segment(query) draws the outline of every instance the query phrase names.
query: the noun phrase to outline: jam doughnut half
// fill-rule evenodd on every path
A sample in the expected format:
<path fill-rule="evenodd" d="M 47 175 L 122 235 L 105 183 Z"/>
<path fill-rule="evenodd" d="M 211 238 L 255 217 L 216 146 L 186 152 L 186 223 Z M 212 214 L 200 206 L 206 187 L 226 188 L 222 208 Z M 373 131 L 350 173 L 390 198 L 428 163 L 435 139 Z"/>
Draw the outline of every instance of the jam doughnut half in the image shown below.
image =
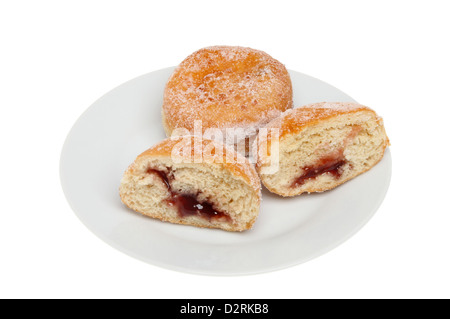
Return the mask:
<path fill-rule="evenodd" d="M 268 190 L 282 196 L 295 196 L 303 193 L 322 192 L 333 188 L 369 170 L 381 160 L 389 143 L 382 120 L 374 111 L 367 107 L 356 103 L 340 103 L 323 102 L 308 105 L 290 110 L 268 124 L 268 132 L 272 129 L 277 130 L 277 140 L 272 139 L 273 134 L 259 135 L 253 146 L 258 154 L 256 167 L 262 182 Z M 277 165 L 274 169 L 274 150 L 270 153 L 267 146 L 277 142 Z"/>
<path fill-rule="evenodd" d="M 258 216 L 261 198 L 261 186 L 259 178 L 253 165 L 244 157 L 231 148 L 225 146 L 221 143 L 192 136 L 185 136 L 177 138 L 166 139 L 139 155 L 124 173 L 120 187 L 120 196 L 123 203 L 133 210 L 150 217 L 173 223 L 189 225 L 200 227 L 217 228 L 229 231 L 241 231 L 250 229 Z"/>

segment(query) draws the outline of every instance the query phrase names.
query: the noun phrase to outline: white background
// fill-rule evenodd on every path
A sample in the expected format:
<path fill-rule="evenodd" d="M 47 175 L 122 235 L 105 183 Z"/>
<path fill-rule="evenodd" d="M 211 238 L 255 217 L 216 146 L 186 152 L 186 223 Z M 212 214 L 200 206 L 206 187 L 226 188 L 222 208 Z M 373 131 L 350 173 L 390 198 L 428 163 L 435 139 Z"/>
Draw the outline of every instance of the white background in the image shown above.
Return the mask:
<path fill-rule="evenodd" d="M 449 39 L 450 21 L 446 1 L 263 1 L 1 1 L 0 6 L 0 130 L 1 144 L 0 297 L 5 298 L 450 298 L 450 211 L 448 203 L 449 159 L 448 135 L 450 52 Z M 155 267 L 123 254 L 100 240 L 81 223 L 66 202 L 59 182 L 59 157 L 66 135 L 79 116 L 98 98 L 116 86 L 139 75 L 177 64 L 187 55 L 202 47 L 217 44 L 248 46 L 265 51 L 285 64 L 287 68 L 314 76 L 339 88 L 361 103 L 371 106 L 383 117 L 392 144 L 393 174 L 390 188 L 384 202 L 372 220 L 352 238 L 334 250 L 307 263 L 283 270 L 259 275 L 232 277 L 214 277 L 185 274 Z"/>

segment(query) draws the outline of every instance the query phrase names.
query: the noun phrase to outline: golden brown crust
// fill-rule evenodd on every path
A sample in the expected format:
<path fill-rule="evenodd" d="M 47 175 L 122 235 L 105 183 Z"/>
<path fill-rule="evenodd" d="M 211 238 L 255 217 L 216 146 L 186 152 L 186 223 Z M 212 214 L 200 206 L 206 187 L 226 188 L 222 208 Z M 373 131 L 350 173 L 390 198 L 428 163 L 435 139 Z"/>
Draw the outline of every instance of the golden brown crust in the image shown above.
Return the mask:
<path fill-rule="evenodd" d="M 292 87 L 289 74 L 282 64 L 264 52 L 244 47 L 215 46 L 201 49 L 188 56 L 176 69 L 167 83 L 164 94 L 163 115 L 164 126 L 168 137 L 175 128 L 185 128 L 192 133 L 194 128 L 194 120 L 201 120 L 203 131 L 209 128 L 258 128 L 292 107 Z"/>

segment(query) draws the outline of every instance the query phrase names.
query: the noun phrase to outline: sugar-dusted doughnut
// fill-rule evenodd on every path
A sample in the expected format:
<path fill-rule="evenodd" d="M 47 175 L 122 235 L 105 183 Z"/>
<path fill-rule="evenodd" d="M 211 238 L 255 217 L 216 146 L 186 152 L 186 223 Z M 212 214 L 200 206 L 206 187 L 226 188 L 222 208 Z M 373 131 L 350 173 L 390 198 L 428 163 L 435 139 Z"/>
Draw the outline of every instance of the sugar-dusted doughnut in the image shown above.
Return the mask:
<path fill-rule="evenodd" d="M 229 231 L 242 231 L 251 228 L 259 213 L 261 197 L 261 186 L 259 178 L 253 165 L 244 157 L 231 148 L 221 143 L 192 136 L 185 136 L 177 138 L 167 138 L 138 156 L 125 172 L 121 181 L 119 193 L 123 203 L 135 211 L 154 218 L 173 223 L 212 228 L 217 228 Z"/>
<path fill-rule="evenodd" d="M 280 117 L 270 122 L 266 128 L 269 133 L 264 135 L 261 132 L 254 144 L 258 156 L 256 167 L 262 182 L 268 190 L 282 196 L 292 196 L 301 194 L 305 192 L 322 192 L 333 188 L 369 170 L 381 160 L 389 143 L 382 120 L 371 108 L 355 103 L 328 103 L 324 102 L 304 106 L 287 111 Z M 272 147 L 275 142 L 278 147 Z"/>
<path fill-rule="evenodd" d="M 195 121 L 199 121 L 202 133 L 211 128 L 218 129 L 227 144 L 238 145 L 255 136 L 259 128 L 292 107 L 292 87 L 289 74 L 284 65 L 264 52 L 250 48 L 234 46 L 214 46 L 201 49 L 191 54 L 181 62 L 170 77 L 165 87 L 162 111 L 163 125 L 168 137 L 176 129 L 186 129 L 191 134 L 195 134 L 194 129 Z M 228 133 L 228 141 L 226 129 L 235 129 L 233 134 Z"/>

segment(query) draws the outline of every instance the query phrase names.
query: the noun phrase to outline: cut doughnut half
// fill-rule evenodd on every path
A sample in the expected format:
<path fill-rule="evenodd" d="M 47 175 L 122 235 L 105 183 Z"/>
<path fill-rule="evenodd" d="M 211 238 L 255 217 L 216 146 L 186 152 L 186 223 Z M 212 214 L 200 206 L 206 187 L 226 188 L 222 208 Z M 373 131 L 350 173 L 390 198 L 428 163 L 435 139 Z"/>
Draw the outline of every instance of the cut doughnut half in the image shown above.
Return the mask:
<path fill-rule="evenodd" d="M 389 143 L 382 120 L 371 108 L 355 103 L 339 103 L 321 102 L 286 111 L 282 116 L 270 122 L 266 127 L 267 135 L 260 134 L 254 144 L 254 151 L 257 155 L 256 167 L 262 182 L 268 190 L 282 196 L 294 196 L 306 193 L 327 191 L 369 170 L 383 158 L 385 150 Z"/>
<path fill-rule="evenodd" d="M 225 147 L 222 143 L 192 136 L 183 136 L 175 138 L 168 138 L 139 155 L 124 173 L 120 187 L 120 196 L 123 203 L 133 210 L 147 216 L 168 222 L 202 227 L 222 229 L 228 231 L 243 231 L 251 228 L 259 213 L 261 198 L 261 184 L 255 169 L 249 161 L 229 147 Z"/>

